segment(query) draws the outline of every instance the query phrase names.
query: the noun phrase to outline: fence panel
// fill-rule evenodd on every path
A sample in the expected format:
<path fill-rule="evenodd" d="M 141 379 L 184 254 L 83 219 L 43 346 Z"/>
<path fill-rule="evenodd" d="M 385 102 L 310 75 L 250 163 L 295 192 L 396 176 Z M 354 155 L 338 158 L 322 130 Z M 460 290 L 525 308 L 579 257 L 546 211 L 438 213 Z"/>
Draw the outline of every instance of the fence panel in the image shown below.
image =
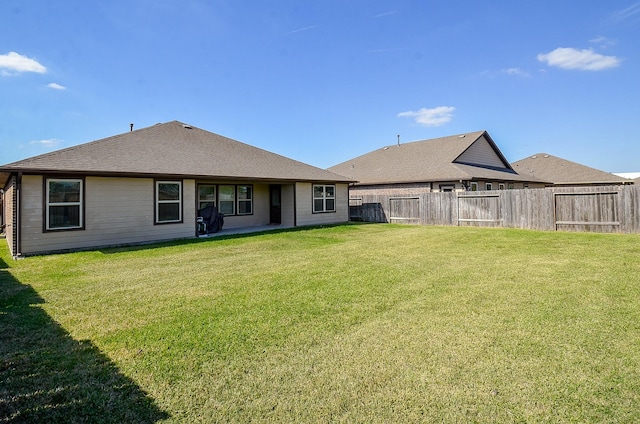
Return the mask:
<path fill-rule="evenodd" d="M 458 219 L 457 196 L 455 192 L 438 192 L 436 193 L 429 193 L 421 196 L 421 223 L 425 225 L 441 225 L 446 226 L 457 225 Z"/>
<path fill-rule="evenodd" d="M 413 197 L 409 198 L 389 198 L 389 222 L 393 223 L 416 224 L 420 224 L 420 201 L 418 197 Z"/>
<path fill-rule="evenodd" d="M 492 192 L 486 192 L 483 194 L 462 194 L 458 196 L 458 226 L 464 226 L 498 227 L 502 225 L 500 195 Z"/>
<path fill-rule="evenodd" d="M 620 231 L 620 224 L 618 210 L 618 191 L 608 191 L 606 192 L 560 192 L 554 193 L 555 201 L 555 224 L 557 230 L 566 231 L 576 231 L 605 232 L 607 233 Z"/>
<path fill-rule="evenodd" d="M 589 187 L 557 187 L 545 189 L 531 189 L 457 193 L 426 193 L 412 197 L 401 197 L 388 195 L 362 195 L 359 199 L 350 199 L 350 217 L 369 222 L 399 222 L 428 225 L 486 226 L 546 230 L 640 233 L 640 186 L 629 185 L 623 186 Z"/>

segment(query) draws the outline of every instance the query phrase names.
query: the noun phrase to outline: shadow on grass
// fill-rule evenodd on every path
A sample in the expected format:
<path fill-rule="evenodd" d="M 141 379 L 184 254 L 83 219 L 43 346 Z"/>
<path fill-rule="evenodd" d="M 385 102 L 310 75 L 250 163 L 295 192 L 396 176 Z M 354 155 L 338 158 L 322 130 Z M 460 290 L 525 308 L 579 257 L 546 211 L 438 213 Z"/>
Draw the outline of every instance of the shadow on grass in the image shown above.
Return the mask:
<path fill-rule="evenodd" d="M 0 422 L 52 422 L 149 423 L 168 418 L 168 414 L 159 409 L 148 395 L 130 379 L 119 372 L 116 366 L 89 341 L 76 341 L 38 305 L 45 302 L 30 286 L 21 283 L 12 276 L 6 263 L 0 259 Z"/>
<path fill-rule="evenodd" d="M 239 233 L 223 233 L 215 233 L 207 237 L 182 239 L 159 242 L 118 246 L 96 249 L 103 254 L 110 254 L 122 252 L 130 252 L 158 248 L 180 246 L 226 240 L 251 238 L 267 234 L 277 234 L 297 232 L 306 232 L 324 228 L 343 227 L 345 228 L 372 224 L 365 222 L 348 222 L 350 223 L 328 224 L 317 226 L 308 226 L 266 229 L 257 229 L 254 231 L 250 231 Z"/>

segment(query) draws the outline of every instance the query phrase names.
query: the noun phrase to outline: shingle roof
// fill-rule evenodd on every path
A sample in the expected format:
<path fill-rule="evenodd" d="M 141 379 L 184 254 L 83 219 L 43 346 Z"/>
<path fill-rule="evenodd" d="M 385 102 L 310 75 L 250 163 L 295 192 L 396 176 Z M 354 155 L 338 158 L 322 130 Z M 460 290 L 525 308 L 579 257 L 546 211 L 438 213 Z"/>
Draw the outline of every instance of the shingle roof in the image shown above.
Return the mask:
<path fill-rule="evenodd" d="M 570 184 L 620 184 L 630 181 L 622 177 L 557 157 L 544 153 L 539 153 L 515 162 L 512 165 L 515 170 L 521 174 L 539 178 L 557 184 L 569 185 Z"/>
<path fill-rule="evenodd" d="M 328 168 L 330 171 L 343 175 L 357 181 L 361 184 L 384 184 L 464 180 L 479 179 L 513 181 L 537 181 L 539 180 L 521 176 L 512 170 L 509 164 L 485 130 L 476 132 L 388 146 L 371 152 Z M 480 138 L 486 139 L 495 154 L 500 160 L 502 167 L 486 167 L 455 162 Z"/>
<path fill-rule="evenodd" d="M 277 154 L 176 121 L 172 121 L 133 131 L 15 162 L 0 167 L 0 172 L 28 171 L 33 172 L 60 172 L 117 175 L 167 175 L 189 177 L 229 178 L 269 180 L 322 181 L 349 182 L 348 178 Z"/>

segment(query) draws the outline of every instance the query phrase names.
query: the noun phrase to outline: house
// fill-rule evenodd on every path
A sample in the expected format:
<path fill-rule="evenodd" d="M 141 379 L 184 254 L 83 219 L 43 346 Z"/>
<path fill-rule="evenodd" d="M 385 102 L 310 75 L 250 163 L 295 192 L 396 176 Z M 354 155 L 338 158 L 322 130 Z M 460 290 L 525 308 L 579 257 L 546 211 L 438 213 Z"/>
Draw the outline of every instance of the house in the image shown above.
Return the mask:
<path fill-rule="evenodd" d="M 588 186 L 629 184 L 632 182 L 625 178 L 580 164 L 545 153 L 539 153 L 512 163 L 513 169 L 520 174 L 548 181 L 547 186 Z"/>
<path fill-rule="evenodd" d="M 3 190 L 3 212 L 6 238 L 13 257 L 60 251 L 64 251 L 196 237 L 196 218 L 198 210 L 214 204 L 224 215 L 224 228 L 257 227 L 272 224 L 288 227 L 339 223 L 348 221 L 348 185 L 351 179 L 176 121 L 172 121 L 118 135 L 0 166 L 0 186 Z"/>
<path fill-rule="evenodd" d="M 544 182 L 539 179 L 521 175 L 514 171 L 486 130 L 477 132 L 387 146 L 331 167 L 328 170 L 357 181 L 350 189 L 350 197 L 355 198 L 365 194 L 374 195 L 378 194 L 406 196 L 410 196 L 428 192 L 492 190 L 533 187 L 544 187 Z"/>

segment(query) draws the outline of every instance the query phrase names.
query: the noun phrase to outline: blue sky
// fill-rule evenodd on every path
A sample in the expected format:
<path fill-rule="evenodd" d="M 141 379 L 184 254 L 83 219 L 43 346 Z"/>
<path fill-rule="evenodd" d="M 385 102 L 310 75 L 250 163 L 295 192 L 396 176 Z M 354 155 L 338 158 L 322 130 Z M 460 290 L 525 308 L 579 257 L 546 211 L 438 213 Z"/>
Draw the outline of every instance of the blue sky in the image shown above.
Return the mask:
<path fill-rule="evenodd" d="M 387 145 L 418 140 L 486 129 L 510 162 L 543 152 L 611 172 L 640 172 L 640 1 L 508 0 L 478 2 L 454 0 L 391 1 L 321 0 L 244 1 L 240 0 L 134 0 L 86 1 L 3 0 L 0 4 L 0 164 L 128 131 L 130 122 L 138 129 L 161 122 L 177 120 L 324 168 Z"/>

